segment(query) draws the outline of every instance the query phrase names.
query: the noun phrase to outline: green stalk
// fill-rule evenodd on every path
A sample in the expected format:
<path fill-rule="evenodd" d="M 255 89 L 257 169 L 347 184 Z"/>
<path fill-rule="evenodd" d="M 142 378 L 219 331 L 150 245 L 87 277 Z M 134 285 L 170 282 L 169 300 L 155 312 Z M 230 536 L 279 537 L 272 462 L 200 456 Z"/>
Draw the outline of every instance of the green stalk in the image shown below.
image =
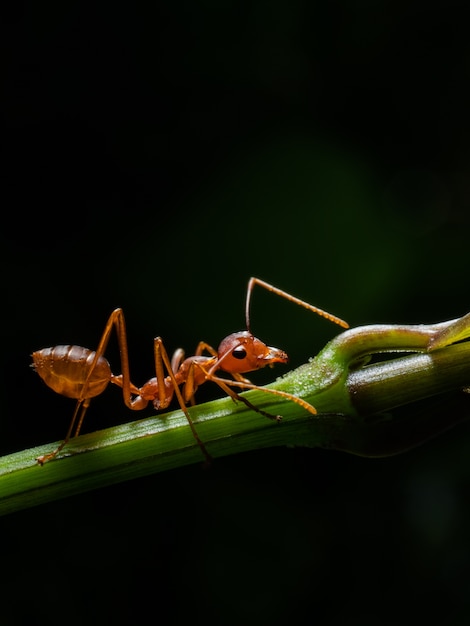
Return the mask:
<path fill-rule="evenodd" d="M 452 425 L 470 413 L 470 398 L 463 414 L 420 412 L 414 408 L 419 401 L 429 397 L 450 392 L 460 393 L 460 389 L 470 384 L 470 342 L 452 343 L 467 338 L 470 332 L 470 315 L 457 320 L 430 326 L 367 326 L 346 331 L 335 338 L 310 362 L 293 371 L 266 388 L 248 392 L 246 396 L 252 404 L 270 413 L 283 415 L 282 423 L 277 423 L 227 398 L 192 407 L 190 411 L 199 435 L 213 459 L 245 451 L 274 446 L 302 446 L 331 448 L 368 456 L 378 456 L 401 452 Z M 184 414 L 179 410 L 81 436 L 71 440 L 55 459 L 40 467 L 35 459 L 56 449 L 56 442 L 0 458 L 0 515 L 126 480 L 194 463 L 203 465 L 204 458 L 190 431 Z M 420 353 L 367 365 L 364 360 L 369 354 L 396 351 Z M 318 414 L 314 416 L 294 402 L 276 395 L 266 389 L 285 391 L 314 405 Z M 405 416 L 394 409 L 409 404 L 411 408 Z"/>

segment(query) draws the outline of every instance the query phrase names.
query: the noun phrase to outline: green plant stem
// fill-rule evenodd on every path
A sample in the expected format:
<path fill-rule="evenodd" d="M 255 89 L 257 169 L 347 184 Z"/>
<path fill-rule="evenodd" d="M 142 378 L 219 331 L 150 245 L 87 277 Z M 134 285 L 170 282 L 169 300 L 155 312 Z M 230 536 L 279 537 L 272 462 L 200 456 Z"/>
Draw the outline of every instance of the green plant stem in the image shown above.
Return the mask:
<path fill-rule="evenodd" d="M 408 405 L 434 395 L 455 392 L 470 384 L 470 342 L 452 344 L 454 340 L 466 339 L 470 331 L 470 317 L 430 326 L 367 326 L 349 330 L 337 336 L 314 359 L 263 389 L 251 391 L 246 394 L 252 404 L 272 414 L 281 414 L 284 420 L 279 424 L 227 398 L 192 407 L 190 411 L 199 435 L 213 458 L 271 446 L 295 446 L 326 447 L 371 456 L 397 453 L 417 444 L 460 420 L 462 416 L 442 415 L 436 420 L 430 413 L 420 414 L 411 410 L 405 419 L 383 414 L 399 406 Z M 203 463 L 203 457 L 180 410 L 80 436 L 71 440 L 57 458 L 41 467 L 36 462 L 37 457 L 48 453 L 58 445 L 52 444 L 11 454 L 0 459 L 0 515 L 99 487 L 194 463 Z M 312 415 L 296 403 L 270 393 L 266 389 L 279 389 L 304 399 L 317 408 L 318 415 Z M 369 354 L 396 351 L 421 353 L 367 365 L 365 359 Z M 464 416 L 470 413 L 470 402 Z M 428 353 L 429 346 L 437 348 Z"/>

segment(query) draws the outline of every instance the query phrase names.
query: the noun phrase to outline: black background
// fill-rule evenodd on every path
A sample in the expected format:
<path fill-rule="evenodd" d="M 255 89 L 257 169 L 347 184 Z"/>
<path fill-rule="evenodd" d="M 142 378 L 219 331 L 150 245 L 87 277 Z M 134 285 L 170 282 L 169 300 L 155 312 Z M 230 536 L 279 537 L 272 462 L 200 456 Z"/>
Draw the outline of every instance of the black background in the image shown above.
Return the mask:
<path fill-rule="evenodd" d="M 28 366 L 32 350 L 66 342 L 94 348 L 111 309 L 122 305 L 127 317 L 133 380 L 139 385 L 152 375 L 152 338 L 161 334 L 169 351 L 183 345 L 189 353 L 201 338 L 216 346 L 227 333 L 241 329 L 247 278 L 257 275 L 358 325 L 377 322 L 432 323 L 468 312 L 467 279 L 469 208 L 469 77 L 468 15 L 462 3 L 400 1 L 256 2 L 109 3 L 14 3 L 1 20 L 4 64 L 2 98 L 2 370 L 1 453 L 61 439 L 74 403 L 51 393 Z M 410 624 L 431 619 L 448 624 L 467 624 L 470 614 L 468 587 L 470 581 L 468 425 L 462 425 L 406 455 L 377 461 L 319 450 L 268 450 L 219 460 L 208 473 L 193 466 L 32 509 L 2 519 L 4 590 L 0 615 L 7 624 L 69 622 L 136 624 L 151 619 L 157 623 L 282 624 L 315 621 L 324 624 Z M 256 293 L 252 311 L 253 332 L 289 352 L 294 367 L 315 354 L 338 329 L 271 294 Z M 84 429 L 91 430 L 134 419 L 113 388 L 92 404 Z M 255 382 L 268 382 L 273 372 L 259 372 Z M 203 389 L 202 399 L 218 391 Z M 21 591 L 21 603 L 10 600 Z"/>

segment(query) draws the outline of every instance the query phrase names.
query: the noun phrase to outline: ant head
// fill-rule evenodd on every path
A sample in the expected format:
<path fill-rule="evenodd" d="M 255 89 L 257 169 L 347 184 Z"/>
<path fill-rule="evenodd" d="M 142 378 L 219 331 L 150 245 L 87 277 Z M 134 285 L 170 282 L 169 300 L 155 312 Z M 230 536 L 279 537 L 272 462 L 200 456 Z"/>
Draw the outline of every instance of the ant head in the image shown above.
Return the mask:
<path fill-rule="evenodd" d="M 255 337 L 248 331 L 240 331 L 227 336 L 220 344 L 218 350 L 218 361 L 220 369 L 229 373 L 244 373 L 259 369 L 275 363 L 288 363 L 288 357 L 286 353 L 278 348 L 270 347 Z"/>

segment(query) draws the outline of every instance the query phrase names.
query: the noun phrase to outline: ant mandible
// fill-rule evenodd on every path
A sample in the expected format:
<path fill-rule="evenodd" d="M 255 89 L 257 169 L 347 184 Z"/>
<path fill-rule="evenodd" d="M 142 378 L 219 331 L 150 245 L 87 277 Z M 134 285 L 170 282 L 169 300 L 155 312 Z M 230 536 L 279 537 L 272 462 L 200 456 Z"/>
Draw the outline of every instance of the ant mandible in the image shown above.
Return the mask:
<path fill-rule="evenodd" d="M 155 376 L 138 389 L 131 381 L 130 376 L 126 328 L 123 311 L 119 308 L 115 309 L 109 317 L 97 348 L 95 352 L 79 346 L 61 345 L 36 351 L 32 354 L 33 362 L 32 366 L 48 386 L 58 393 L 76 399 L 77 403 L 65 438 L 57 448 L 48 454 L 38 457 L 37 461 L 41 465 L 55 457 L 64 447 L 72 436 L 78 436 L 87 410 L 92 398 L 102 393 L 110 382 L 122 388 L 124 403 L 130 410 L 142 410 L 151 402 L 156 410 L 167 408 L 175 395 L 196 440 L 207 461 L 210 457 L 194 426 L 187 405 L 194 404 L 194 396 L 199 386 L 209 380 L 215 382 L 235 401 L 241 401 L 251 409 L 271 419 L 279 421 L 282 416 L 270 414 L 253 405 L 247 398 L 238 394 L 231 386 L 243 389 L 259 389 L 296 402 L 312 414 L 316 413 L 315 408 L 307 402 L 287 392 L 260 387 L 251 383 L 243 374 L 277 363 L 287 363 L 288 357 L 284 351 L 267 345 L 252 334 L 250 322 L 250 306 L 253 289 L 258 285 L 325 318 L 347 329 L 349 324 L 339 318 L 289 294 L 260 279 L 251 277 L 248 284 L 245 310 L 246 330 L 233 333 L 224 338 L 216 350 L 203 341 L 199 343 L 194 355 L 186 358 L 183 349 L 176 350 L 171 361 L 160 337 L 154 339 Z M 109 363 L 104 356 L 113 328 L 116 332 L 120 354 L 122 374 L 116 376 L 112 374 Z M 218 369 L 232 376 L 234 380 L 215 376 Z"/>

